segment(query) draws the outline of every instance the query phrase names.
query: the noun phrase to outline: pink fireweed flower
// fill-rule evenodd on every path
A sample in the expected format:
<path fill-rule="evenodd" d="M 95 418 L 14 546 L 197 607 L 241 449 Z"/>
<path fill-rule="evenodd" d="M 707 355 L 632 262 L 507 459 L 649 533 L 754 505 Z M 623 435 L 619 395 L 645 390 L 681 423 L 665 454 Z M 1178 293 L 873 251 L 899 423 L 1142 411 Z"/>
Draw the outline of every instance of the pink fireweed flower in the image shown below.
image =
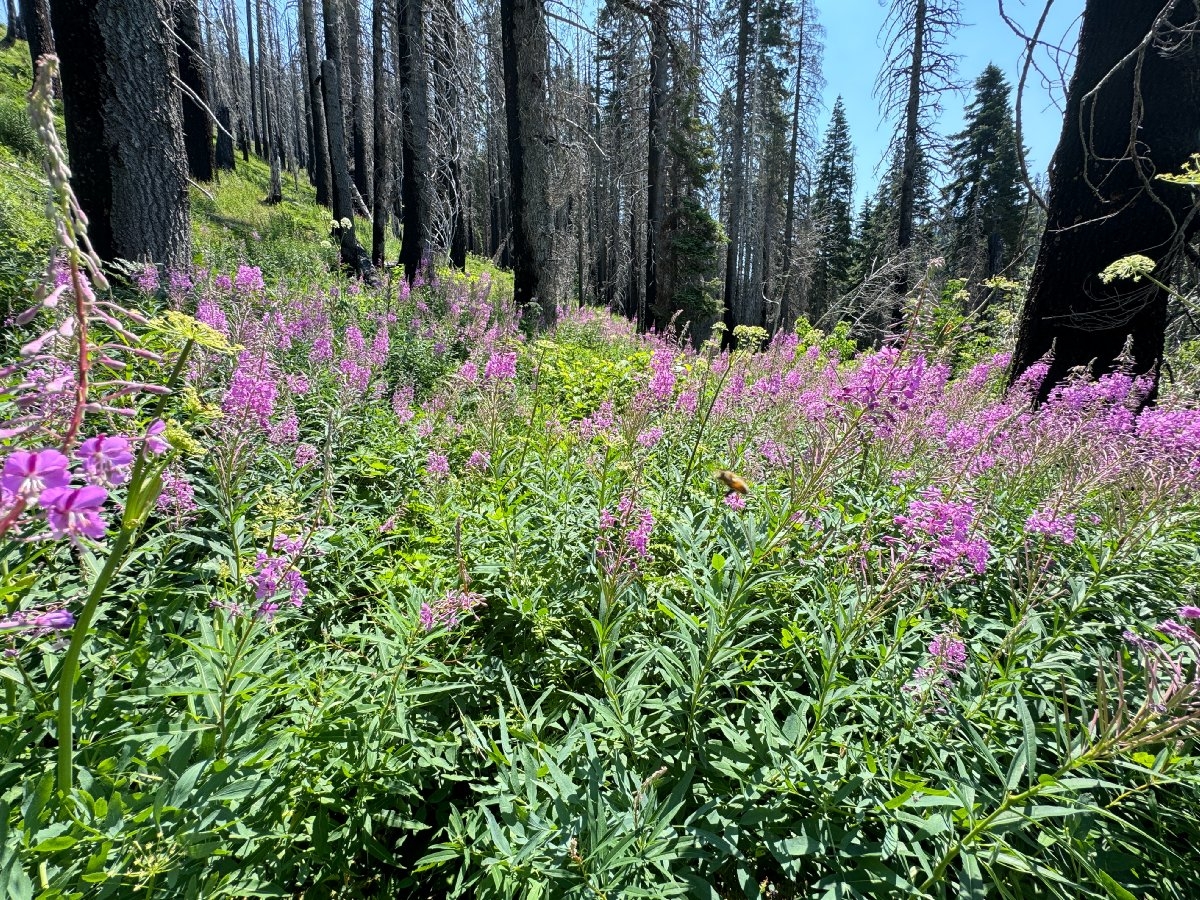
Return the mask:
<path fill-rule="evenodd" d="M 446 475 L 450 473 L 450 468 L 447 456 L 438 453 L 434 451 L 430 451 L 427 456 L 425 467 L 427 474 L 434 475 Z"/>
<path fill-rule="evenodd" d="M 106 487 L 110 487 L 121 484 L 128 478 L 128 470 L 133 458 L 129 442 L 126 438 L 119 436 L 107 437 L 101 434 L 84 441 L 76 451 L 76 457 L 83 461 L 83 467 L 90 483 Z"/>
<path fill-rule="evenodd" d="M 271 443 L 277 445 L 293 445 L 299 440 L 299 420 L 293 411 L 271 427 L 268 438 Z"/>
<path fill-rule="evenodd" d="M 463 363 L 458 372 L 458 377 L 464 381 L 473 384 L 477 382 L 479 377 L 478 367 L 475 363 L 468 361 Z"/>
<path fill-rule="evenodd" d="M 269 421 L 273 413 L 278 391 L 275 381 L 271 378 L 261 375 L 248 366 L 240 365 L 235 371 L 222 403 L 222 410 L 228 420 L 236 424 L 243 424 L 244 420 L 252 421 L 265 431 L 269 426 Z"/>
<path fill-rule="evenodd" d="M 36 498 L 48 489 L 60 488 L 68 484 L 70 477 L 67 468 L 69 461 L 64 455 L 52 448 L 36 452 L 15 450 L 5 461 L 0 479 L 0 486 L 20 500 L 28 502 Z"/>
<path fill-rule="evenodd" d="M 724 502 L 727 506 L 736 511 L 740 511 L 746 509 L 746 498 L 735 492 L 731 492 L 724 497 Z"/>
<path fill-rule="evenodd" d="M 1025 523 L 1025 530 L 1032 534 L 1039 534 L 1056 538 L 1067 544 L 1072 544 L 1076 536 L 1075 526 L 1076 522 L 1075 514 L 1063 514 L 1049 508 L 1042 508 L 1037 510 L 1028 517 Z"/>
<path fill-rule="evenodd" d="M 199 303 L 195 316 L 197 320 L 224 335 L 228 336 L 229 330 L 228 321 L 226 315 L 219 305 L 213 301 L 206 298 Z"/>
<path fill-rule="evenodd" d="M 260 267 L 240 265 L 235 278 L 235 284 L 239 292 L 246 293 L 259 292 L 265 290 L 265 284 Z"/>
<path fill-rule="evenodd" d="M 636 439 L 639 445 L 645 448 L 650 449 L 657 445 L 663 438 L 664 432 L 662 428 L 654 427 L 645 430 L 639 433 Z"/>
<path fill-rule="evenodd" d="M 148 427 L 143 439 L 146 448 L 152 455 L 161 455 L 167 451 L 170 445 L 162 436 L 166 430 L 166 424 L 162 419 L 157 419 Z"/>
<path fill-rule="evenodd" d="M 490 452 L 483 450 L 474 450 L 466 463 L 468 469 L 475 470 L 482 470 L 487 469 L 490 465 Z"/>
<path fill-rule="evenodd" d="M 363 355 L 365 348 L 365 341 L 361 330 L 355 325 L 351 325 L 346 329 L 345 342 L 347 347 L 355 356 L 359 356 Z"/>
<path fill-rule="evenodd" d="M 515 378 L 517 356 L 516 352 L 496 352 L 489 357 L 484 370 L 484 377 L 488 380 L 507 380 Z"/>
<path fill-rule="evenodd" d="M 156 292 L 159 286 L 159 276 L 157 267 L 153 264 L 146 264 L 137 277 L 136 281 L 138 288 L 142 293 L 149 294 Z"/>
<path fill-rule="evenodd" d="M 385 324 L 378 328 L 373 338 L 371 346 L 367 353 L 367 357 L 371 364 L 377 367 L 383 367 L 387 362 L 390 346 L 390 339 L 388 330 Z"/>
<path fill-rule="evenodd" d="M 294 458 L 294 464 L 298 469 L 308 466 L 316 457 L 318 453 L 316 446 L 306 443 L 301 443 L 296 446 Z"/>
<path fill-rule="evenodd" d="M 650 395 L 659 401 L 666 401 L 670 399 L 674 390 L 676 379 L 673 369 L 674 363 L 674 355 L 671 350 L 663 348 L 653 352 L 650 364 L 652 375 L 648 387 Z"/>
<path fill-rule="evenodd" d="M 338 362 L 338 373 L 343 386 L 348 390 L 356 394 L 361 394 L 365 393 L 370 384 L 371 376 L 371 371 L 369 367 L 361 365 L 354 360 L 345 358 Z"/>
<path fill-rule="evenodd" d="M 485 598 L 478 594 L 462 590 L 450 590 L 442 597 L 432 603 L 422 603 L 419 615 L 422 628 L 427 632 L 439 627 L 454 628 L 469 615 L 478 617 L 474 611 L 477 607 L 485 604 Z"/>
<path fill-rule="evenodd" d="M 172 270 L 169 274 L 169 289 L 171 293 L 177 295 L 185 293 L 193 287 L 193 283 L 190 275 L 186 272 Z"/>
<path fill-rule="evenodd" d="M 923 499 L 910 502 L 907 515 L 897 515 L 894 520 L 907 538 L 915 539 L 908 552 L 925 552 L 931 566 L 938 571 L 948 573 L 961 572 L 968 566 L 980 575 L 985 571 L 990 547 L 984 539 L 973 537 L 974 523 L 974 504 L 970 499 L 958 502 L 942 500 L 937 490 L 931 488 L 923 494 Z"/>
<path fill-rule="evenodd" d="M 650 558 L 649 543 L 654 525 L 653 514 L 649 507 L 637 508 L 633 494 L 624 494 L 619 501 L 615 512 L 607 509 L 601 510 L 599 518 L 599 532 L 596 545 L 596 558 L 608 578 L 621 573 L 633 574 L 637 572 L 641 564 Z"/>
<path fill-rule="evenodd" d="M 1177 612 L 1180 618 L 1189 619 L 1200 619 L 1200 607 L 1192 605 L 1188 605 L 1179 608 Z"/>
<path fill-rule="evenodd" d="M 311 389 L 309 380 L 304 374 L 295 374 L 285 376 L 285 384 L 289 393 L 296 395 L 306 395 Z"/>
<path fill-rule="evenodd" d="M 414 388 L 410 385 L 404 385 L 397 388 L 392 397 L 391 404 L 394 413 L 401 424 L 406 423 L 412 419 L 415 414 L 411 407 L 414 397 Z"/>
<path fill-rule="evenodd" d="M 168 469 L 162 473 L 161 480 L 162 487 L 156 502 L 156 507 L 160 512 L 178 519 L 190 514 L 197 509 L 192 485 L 183 474 Z"/>
<path fill-rule="evenodd" d="M 41 492 L 38 502 L 45 509 L 52 536 L 56 538 L 67 537 L 74 540 L 81 535 L 95 539 L 103 537 L 107 527 L 98 512 L 108 497 L 107 491 L 100 486 L 89 485 L 78 489 L 66 487 L 54 487 Z"/>
<path fill-rule="evenodd" d="M 933 639 L 927 647 L 929 662 L 914 671 L 911 679 L 903 686 L 902 691 L 911 696 L 932 697 L 944 702 L 948 697 L 955 680 L 966 668 L 968 657 L 965 643 L 955 634 L 945 631 Z M 944 712 L 944 708 L 939 708 L 936 712 Z"/>

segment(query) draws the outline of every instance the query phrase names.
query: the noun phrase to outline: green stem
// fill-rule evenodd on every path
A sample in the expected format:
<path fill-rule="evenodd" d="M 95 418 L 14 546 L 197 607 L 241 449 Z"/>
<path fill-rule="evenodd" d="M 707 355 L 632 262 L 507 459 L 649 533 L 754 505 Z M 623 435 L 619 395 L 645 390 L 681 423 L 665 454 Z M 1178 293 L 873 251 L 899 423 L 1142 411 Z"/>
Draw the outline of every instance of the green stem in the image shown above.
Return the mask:
<path fill-rule="evenodd" d="M 84 607 L 73 628 L 71 640 L 61 668 L 58 695 L 57 724 L 58 749 L 57 758 L 57 779 L 59 792 L 64 796 L 70 793 L 73 783 L 73 691 L 83 646 L 88 635 L 91 622 L 107 587 L 123 559 L 132 535 L 132 529 L 125 528 L 120 531 L 101 572 L 94 583 Z"/>
<path fill-rule="evenodd" d="M 100 573 L 94 581 L 84 606 L 73 627 L 70 643 L 59 670 L 57 725 L 57 783 L 60 794 L 69 795 L 73 785 L 73 691 L 83 647 L 88 635 L 91 623 L 107 588 L 120 566 L 139 523 L 130 519 L 134 517 L 127 514 Z M 132 497 L 140 495 L 147 470 L 146 447 L 144 443 L 132 470 L 128 496 Z M 172 392 L 183 372 L 194 343 L 190 339 L 184 346 L 167 382 L 167 388 Z M 160 418 L 169 395 L 160 398 L 153 411 L 153 418 Z"/>

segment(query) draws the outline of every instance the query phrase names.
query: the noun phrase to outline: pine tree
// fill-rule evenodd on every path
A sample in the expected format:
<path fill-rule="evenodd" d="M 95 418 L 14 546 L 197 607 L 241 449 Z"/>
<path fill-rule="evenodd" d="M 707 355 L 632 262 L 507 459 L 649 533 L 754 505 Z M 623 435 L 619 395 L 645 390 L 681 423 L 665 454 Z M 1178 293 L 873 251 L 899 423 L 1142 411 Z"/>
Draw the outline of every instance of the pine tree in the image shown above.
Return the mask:
<path fill-rule="evenodd" d="M 854 259 L 853 222 L 854 157 L 843 100 L 839 95 L 836 101 L 818 160 L 818 173 L 813 199 L 813 218 L 817 246 L 808 301 L 808 316 L 813 322 L 824 314 L 830 303 L 849 287 L 852 263 Z"/>
<path fill-rule="evenodd" d="M 990 64 L 975 82 L 975 97 L 966 110 L 966 128 L 952 139 L 951 168 L 954 178 L 946 188 L 948 239 L 948 257 L 956 273 L 968 277 L 987 278 L 999 273 L 1019 251 L 1024 209 L 1025 190 L 1021 178 L 1021 164 L 1009 98 L 1010 88 L 1001 70 Z"/>

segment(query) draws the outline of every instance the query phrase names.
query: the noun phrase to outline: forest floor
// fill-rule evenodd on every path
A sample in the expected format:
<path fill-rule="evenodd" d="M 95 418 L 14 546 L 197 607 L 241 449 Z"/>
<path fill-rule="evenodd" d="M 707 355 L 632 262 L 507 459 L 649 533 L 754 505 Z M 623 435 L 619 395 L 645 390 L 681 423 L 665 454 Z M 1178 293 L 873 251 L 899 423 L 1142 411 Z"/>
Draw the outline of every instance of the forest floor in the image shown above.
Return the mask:
<path fill-rule="evenodd" d="M 65 439 L 79 382 L 76 305 L 46 306 L 11 329 L 0 420 L 32 414 L 42 429 L 5 437 L 0 683 L 0 897 L 523 898 L 1192 897 L 1200 832 L 1198 638 L 1188 623 L 1200 616 L 1200 413 L 1183 402 L 1139 411 L 1146 385 L 1121 374 L 1067 384 L 1036 410 L 1037 368 L 1006 391 L 1007 347 L 980 342 L 860 352 L 842 333 L 786 334 L 731 352 L 635 331 L 605 310 L 564 308 L 553 331 L 533 334 L 511 304 L 511 278 L 479 261 L 367 287 L 338 272 L 325 215 L 302 182 L 287 181 L 283 205 L 265 207 L 266 166 L 238 161 L 238 173 L 193 192 L 196 264 L 187 272 L 141 271 L 87 321 L 94 375 L 79 440 Z M 5 75 L 21 45 L 0 60 L 0 283 L 8 316 L 29 308 L 53 239 L 36 160 L 4 112 L 24 83 Z"/>

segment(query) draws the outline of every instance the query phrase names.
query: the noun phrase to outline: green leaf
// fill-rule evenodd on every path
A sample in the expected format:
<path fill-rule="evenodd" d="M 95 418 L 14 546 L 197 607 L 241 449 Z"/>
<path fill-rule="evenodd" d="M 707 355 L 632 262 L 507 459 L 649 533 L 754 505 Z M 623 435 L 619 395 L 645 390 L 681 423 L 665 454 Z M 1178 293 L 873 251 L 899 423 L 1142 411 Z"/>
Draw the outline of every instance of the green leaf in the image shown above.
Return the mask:
<path fill-rule="evenodd" d="M 1136 896 L 1120 884 L 1104 871 L 1097 871 L 1096 875 L 1097 879 L 1104 888 L 1109 896 L 1115 900 L 1137 900 Z"/>

